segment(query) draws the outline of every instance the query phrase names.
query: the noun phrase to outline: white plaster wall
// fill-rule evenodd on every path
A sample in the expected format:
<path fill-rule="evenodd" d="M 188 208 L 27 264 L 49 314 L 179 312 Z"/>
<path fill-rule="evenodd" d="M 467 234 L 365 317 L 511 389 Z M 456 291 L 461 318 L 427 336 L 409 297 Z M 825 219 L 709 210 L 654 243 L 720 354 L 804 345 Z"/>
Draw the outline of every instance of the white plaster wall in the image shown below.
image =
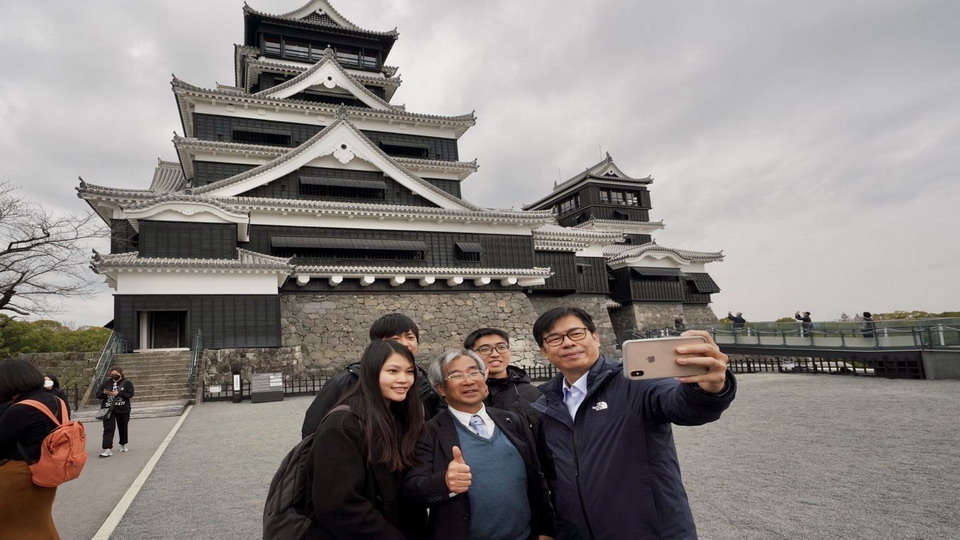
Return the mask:
<path fill-rule="evenodd" d="M 116 294 L 132 295 L 147 294 L 183 294 L 202 295 L 235 294 L 253 295 L 260 294 L 278 294 L 278 282 L 276 274 L 222 273 L 198 273 L 194 271 L 177 273 L 155 272 L 123 272 L 118 274 Z"/>

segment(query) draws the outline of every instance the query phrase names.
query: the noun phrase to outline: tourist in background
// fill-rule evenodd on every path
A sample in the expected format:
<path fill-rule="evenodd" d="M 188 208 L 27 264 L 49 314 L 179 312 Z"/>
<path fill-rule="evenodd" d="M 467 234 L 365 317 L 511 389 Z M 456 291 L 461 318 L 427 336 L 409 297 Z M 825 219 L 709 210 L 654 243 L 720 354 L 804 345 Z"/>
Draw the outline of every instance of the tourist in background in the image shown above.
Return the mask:
<path fill-rule="evenodd" d="M 120 367 L 114 366 L 108 372 L 108 377 L 100 386 L 96 396 L 101 400 L 101 408 L 113 408 L 110 416 L 103 420 L 102 452 L 98 455 L 103 458 L 112 456 L 113 441 L 115 431 L 119 431 L 120 452 L 128 452 L 128 430 L 131 408 L 130 401 L 134 394 L 134 387 L 133 383 L 124 378 L 123 371 Z"/>
<path fill-rule="evenodd" d="M 512 359 L 509 336 L 506 331 L 496 328 L 480 328 L 470 333 L 465 339 L 463 344 L 464 348 L 476 352 L 485 364 L 487 375 L 486 385 L 490 393 L 484 401 L 487 405 L 515 412 L 525 419 L 530 427 L 535 430 L 539 420 L 539 414 L 531 405 L 542 395 L 539 389 L 531 383 L 531 379 L 523 369 L 511 364 Z"/>
<path fill-rule="evenodd" d="M 54 375 L 48 375 L 50 374 L 44 376 L 44 389 L 50 392 L 57 397 L 63 400 L 67 405 L 68 413 L 70 410 L 68 397 L 65 391 L 60 386 L 58 378 Z"/>
<path fill-rule="evenodd" d="M 358 382 L 360 363 L 352 363 L 342 372 L 332 378 L 324 384 L 307 410 L 301 430 L 302 439 L 314 432 L 326 413 Z M 370 326 L 369 335 L 370 341 L 389 340 L 401 343 L 415 356 L 419 349 L 419 329 L 412 319 L 400 313 L 390 313 L 379 318 Z M 426 375 L 418 366 L 418 391 L 425 410 L 426 417 L 430 418 L 445 407 L 441 397 L 431 388 Z"/>
<path fill-rule="evenodd" d="M 540 433 L 545 446 L 544 471 L 551 484 L 557 539 L 592 538 L 696 538 L 696 528 L 682 480 L 671 425 L 700 425 L 717 420 L 736 396 L 736 382 L 727 369 L 727 359 L 706 331 L 690 331 L 686 334 L 705 337 L 706 343 L 678 347 L 678 361 L 707 368 L 705 375 L 634 382 L 622 376 L 622 365 L 600 355 L 600 338 L 591 315 L 579 308 L 561 307 L 544 312 L 535 323 L 532 332 L 543 354 L 560 372 L 541 388 L 545 394 L 534 405 L 541 413 Z"/>
<path fill-rule="evenodd" d="M 416 502 L 430 507 L 429 520 L 430 537 L 435 539 L 464 538 L 483 540 L 546 538 L 553 536 L 553 517 L 547 485 L 541 472 L 534 435 L 520 414 L 484 405 L 484 397 L 487 393 L 484 359 L 471 350 L 461 349 L 449 351 L 427 367 L 430 381 L 447 402 L 448 410 L 429 420 L 417 445 L 416 464 L 405 477 L 405 493 Z"/>
<path fill-rule="evenodd" d="M 686 325 L 683 316 L 680 314 L 676 314 L 674 321 L 674 330 L 678 333 L 683 333 L 686 329 Z"/>
<path fill-rule="evenodd" d="M 55 539 L 59 538 L 51 513 L 57 488 L 35 486 L 28 464 L 39 460 L 42 440 L 58 426 L 40 410 L 28 405 L 16 405 L 23 400 L 35 400 L 47 407 L 54 416 L 60 418 L 63 405 L 55 395 L 44 389 L 44 375 L 32 364 L 26 360 L 10 359 L 0 362 L 0 451 L 0 539 Z"/>
<path fill-rule="evenodd" d="M 871 312 L 863 312 L 862 319 L 862 333 L 863 337 L 867 338 L 871 338 L 875 336 L 875 323 L 872 317 Z"/>
<path fill-rule="evenodd" d="M 425 510 L 411 505 L 401 495 L 403 475 L 415 462 L 416 443 L 424 424 L 423 409 L 417 390 L 417 372 L 412 353 L 397 341 L 377 341 L 369 344 L 361 357 L 357 382 L 321 422 L 315 433 L 308 460 L 307 473 L 311 480 L 312 509 L 310 513 L 311 525 L 303 538 L 372 538 L 395 539 L 421 537 L 424 531 L 426 516 Z"/>
<path fill-rule="evenodd" d="M 746 319 L 742 316 L 742 312 L 739 312 L 735 315 L 728 311 L 728 315 L 727 318 L 732 322 L 734 330 L 740 330 L 744 328 L 746 323 Z"/>
<path fill-rule="evenodd" d="M 805 311 L 801 314 L 799 310 L 795 314 L 795 319 L 801 321 L 801 329 L 800 333 L 801 337 L 812 336 L 813 324 L 809 311 Z"/>

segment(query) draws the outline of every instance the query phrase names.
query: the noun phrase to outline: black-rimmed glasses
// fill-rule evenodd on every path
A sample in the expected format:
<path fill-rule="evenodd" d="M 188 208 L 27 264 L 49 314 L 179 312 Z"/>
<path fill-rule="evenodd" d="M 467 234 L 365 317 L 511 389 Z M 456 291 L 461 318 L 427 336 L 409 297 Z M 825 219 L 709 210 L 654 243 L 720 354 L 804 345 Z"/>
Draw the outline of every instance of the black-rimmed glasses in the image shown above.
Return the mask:
<path fill-rule="evenodd" d="M 551 346 L 559 346 L 563 341 L 565 337 L 575 342 L 581 341 L 589 334 L 589 330 L 584 327 L 575 327 L 577 328 L 572 328 L 563 333 L 549 334 L 542 339 L 544 343 Z"/>
<path fill-rule="evenodd" d="M 484 345 L 476 348 L 474 351 L 482 356 L 489 356 L 494 351 L 500 354 L 504 354 L 510 350 L 509 344 L 504 343 L 500 343 L 494 346 L 488 345 Z"/>

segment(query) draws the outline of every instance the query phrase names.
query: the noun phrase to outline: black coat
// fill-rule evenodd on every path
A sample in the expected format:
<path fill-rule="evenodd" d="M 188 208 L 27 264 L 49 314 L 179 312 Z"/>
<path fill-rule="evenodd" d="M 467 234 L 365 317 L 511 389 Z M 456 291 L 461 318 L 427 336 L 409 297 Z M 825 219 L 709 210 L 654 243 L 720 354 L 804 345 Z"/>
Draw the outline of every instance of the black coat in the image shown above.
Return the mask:
<path fill-rule="evenodd" d="M 111 378 L 107 378 L 99 387 L 96 397 L 101 400 L 101 408 L 107 407 L 111 402 L 115 404 L 114 414 L 130 414 L 131 408 L 130 402 L 135 392 L 133 383 L 126 379 L 117 380 L 118 396 L 108 396 L 103 392 L 112 391 L 114 382 Z"/>
<path fill-rule="evenodd" d="M 425 512 L 401 499 L 400 494 L 403 472 L 391 472 L 382 466 L 369 464 L 362 450 L 363 434 L 357 417 L 352 411 L 338 410 L 329 414 L 316 431 L 306 472 L 311 476 L 312 525 L 303 537 L 309 539 L 355 538 L 360 539 L 392 539 L 415 538 L 422 535 Z"/>
<path fill-rule="evenodd" d="M 40 458 L 40 450 L 43 439 L 56 428 L 56 424 L 40 410 L 28 405 L 18 405 L 14 404 L 26 400 L 35 400 L 45 405 L 59 420 L 61 416 L 59 403 L 53 394 L 41 388 L 19 396 L 14 403 L 0 409 L 0 460 L 9 459 L 34 462 Z M 27 455 L 23 456 L 16 443 L 20 443 Z"/>
<path fill-rule="evenodd" d="M 736 380 L 727 372 L 727 388 L 718 395 L 707 394 L 693 384 L 682 384 L 672 379 L 649 381 L 631 381 L 621 376 L 622 364 L 600 357 L 587 374 L 587 394 L 573 420 L 563 402 L 561 373 L 540 387 L 545 395 L 533 405 L 541 412 L 541 436 L 547 451 L 544 471 L 550 481 L 557 520 L 556 539 L 613 539 L 696 538 L 696 529 L 683 485 L 671 425 L 698 425 L 717 420 L 736 395 Z"/>
<path fill-rule="evenodd" d="M 527 420 L 527 424 L 535 431 L 539 422 L 540 413 L 531 406 L 543 394 L 536 386 L 532 385 L 529 377 L 523 369 L 511 365 L 506 368 L 508 376 L 504 378 L 488 378 L 486 382 L 489 390 L 489 396 L 484 400 L 486 405 L 515 412 Z"/>
<path fill-rule="evenodd" d="M 452 447 L 460 445 L 456 424 L 457 420 L 451 413 L 439 414 L 429 421 L 418 442 L 416 457 L 419 463 L 408 472 L 404 484 L 404 494 L 414 502 L 430 506 L 429 528 L 432 539 L 469 538 L 470 516 L 469 492 L 451 497 L 445 481 L 445 472 L 452 458 Z M 533 435 L 520 416 L 513 412 L 487 407 L 486 411 L 497 426 L 518 450 L 526 466 L 527 492 L 532 517 L 530 526 L 532 535 L 553 535 L 553 514 L 546 482 L 540 468 Z M 487 519 L 496 519 L 496 516 L 483 516 Z"/>
<path fill-rule="evenodd" d="M 357 381 L 359 376 L 359 362 L 347 366 L 345 370 L 332 378 L 325 383 L 307 410 L 301 430 L 302 438 L 314 433 L 327 413 Z M 433 389 L 424 370 L 417 365 L 417 383 L 419 392 L 424 408 L 425 418 L 430 419 L 438 412 L 446 407 L 441 396 Z"/>

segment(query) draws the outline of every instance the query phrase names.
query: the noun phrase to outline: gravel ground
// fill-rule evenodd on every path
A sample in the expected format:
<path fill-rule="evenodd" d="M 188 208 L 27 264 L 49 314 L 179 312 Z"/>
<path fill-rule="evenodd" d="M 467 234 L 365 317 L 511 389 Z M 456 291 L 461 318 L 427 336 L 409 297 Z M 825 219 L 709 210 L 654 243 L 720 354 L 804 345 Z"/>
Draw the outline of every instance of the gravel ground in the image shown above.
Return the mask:
<path fill-rule="evenodd" d="M 702 539 L 958 538 L 960 515 L 953 510 L 960 504 L 960 398 L 960 381 L 910 381 L 824 375 L 753 374 L 740 376 L 740 395 L 719 423 L 694 428 L 678 427 L 675 432 L 686 485 Z M 194 408 L 112 537 L 118 539 L 205 538 L 259 538 L 262 506 L 269 481 L 283 456 L 298 440 L 303 414 L 312 397 L 258 404 L 207 403 Z"/>

